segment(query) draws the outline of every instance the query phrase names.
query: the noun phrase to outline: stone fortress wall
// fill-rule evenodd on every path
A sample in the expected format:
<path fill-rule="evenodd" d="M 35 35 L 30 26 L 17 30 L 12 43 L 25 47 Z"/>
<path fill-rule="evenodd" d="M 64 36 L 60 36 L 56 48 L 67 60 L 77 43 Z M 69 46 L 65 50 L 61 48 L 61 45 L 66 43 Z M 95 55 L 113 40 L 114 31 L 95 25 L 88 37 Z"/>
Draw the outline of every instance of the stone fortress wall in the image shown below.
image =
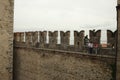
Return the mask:
<path fill-rule="evenodd" d="M 70 31 L 65 31 L 67 32 L 60 31 L 60 39 L 61 43 L 59 44 L 57 44 L 58 35 L 58 31 L 51 32 L 51 31 L 46 31 L 26 32 L 20 32 L 14 33 L 14 80 L 110 80 L 114 79 L 115 76 L 112 74 L 114 74 L 115 60 L 115 55 L 104 54 L 107 51 L 107 53 L 110 53 L 111 51 L 107 49 L 107 50 L 103 50 L 99 53 L 105 52 L 102 54 L 104 55 L 98 54 L 89 54 L 85 52 L 84 51 L 84 39 L 85 35 L 83 30 L 79 32 L 78 31 L 74 31 L 74 45 L 70 45 Z M 90 30 L 90 39 L 92 42 L 96 42 L 100 44 L 100 40 L 101 32 L 99 29 L 98 31 Z M 46 35 L 47 37 L 47 32 L 49 33 L 49 43 L 46 43 L 47 40 Z"/>
<path fill-rule="evenodd" d="M 70 31 L 65 31 L 67 32 L 60 31 L 60 44 L 57 44 L 58 35 L 58 31 L 50 32 L 52 31 L 48 31 L 24 32 L 20 32 L 14 33 L 14 43 L 15 41 L 14 48 L 14 79 L 17 80 L 27 80 L 25 79 L 34 80 L 109 80 L 114 78 L 112 74 L 113 74 L 113 67 L 111 67 L 111 65 L 114 66 L 115 62 L 115 57 L 114 55 L 110 56 L 110 55 L 105 56 L 100 54 L 96 55 L 97 54 L 86 54 L 86 52 L 83 52 L 84 48 L 84 39 L 85 35 L 83 30 L 79 32 L 78 31 L 74 31 L 74 45 L 70 45 Z M 98 31 L 90 30 L 90 39 L 92 42 L 96 42 L 100 44 L 100 38 L 101 32 L 99 29 Z M 47 39 L 46 40 L 47 32 L 49 33 L 49 43 L 46 43 Z M 108 54 L 108 51 L 112 52 L 109 50 L 107 48 L 107 52 Z M 102 74 L 105 73 L 104 75 Z"/>
<path fill-rule="evenodd" d="M 114 32 L 107 30 L 107 39 L 109 44 L 111 44 L 112 45 L 108 45 L 107 49 L 104 49 L 104 48 L 99 51 L 100 54 L 86 54 L 84 46 L 84 39 L 85 37 L 83 29 L 82 31 L 78 32 L 79 31 L 74 31 L 74 45 L 70 45 L 70 31 L 65 31 L 67 32 L 60 31 L 60 44 L 57 44 L 58 35 L 58 31 L 51 32 L 51 31 L 46 31 L 26 32 L 18 32 L 14 33 L 14 80 L 28 80 L 26 79 L 33 80 L 110 80 L 115 79 L 114 70 L 115 64 L 115 51 L 113 50 L 113 46 L 117 43 L 114 43 L 114 42 L 116 38 L 116 31 Z M 92 43 L 98 43 L 100 46 L 101 30 L 96 31 L 94 30 L 90 30 L 90 32 L 89 37 L 90 35 L 90 41 L 94 42 Z M 47 42 L 47 32 L 48 32 L 49 39 L 49 43 L 45 43 Z M 108 54 L 112 52 L 114 55 L 110 55 Z M 101 54 L 102 52 L 102 56 Z"/>
<path fill-rule="evenodd" d="M 74 45 L 70 45 L 70 31 L 65 31 L 67 32 L 60 31 L 60 44 L 56 44 L 58 43 L 58 31 L 53 31 L 55 32 L 48 31 L 49 41 L 50 42 L 46 43 L 47 41 L 47 31 L 43 31 L 29 32 L 18 32 L 14 33 L 14 41 L 17 46 L 17 43 L 20 47 L 20 45 L 23 46 L 31 47 L 40 48 L 55 49 L 60 50 L 71 51 L 84 52 L 86 51 L 85 44 L 85 37 L 84 32 L 85 34 L 84 30 L 79 31 L 81 32 L 75 31 L 74 32 Z M 101 51 L 106 51 L 104 52 L 100 52 L 99 50 L 99 52 L 104 54 L 107 51 L 111 52 L 111 49 L 112 51 L 114 46 L 115 48 L 116 44 L 116 37 L 117 31 L 113 32 L 109 30 L 107 30 L 107 48 L 102 48 L 100 43 L 101 35 L 101 30 L 96 30 L 98 31 L 93 30 L 89 30 L 90 34 L 89 33 L 90 39 L 88 40 L 94 42 L 92 43 L 97 43 L 99 45 L 99 49 L 101 49 Z"/>
<path fill-rule="evenodd" d="M 40 48 L 24 47 L 16 46 L 18 47 L 14 47 L 14 80 L 114 80 L 114 72 L 115 56 L 108 56 L 92 54 L 86 54 L 82 52 L 75 52 L 59 50 L 50 49 Z"/>
<path fill-rule="evenodd" d="M 113 80 L 111 79 L 112 77 L 113 71 L 116 71 L 116 80 L 120 80 L 120 33 L 120 0 L 116 0 L 118 1 L 117 10 L 117 31 L 118 29 L 117 38 L 117 56 L 115 57 L 111 56 L 101 56 L 97 55 L 81 54 L 77 52 L 72 52 L 47 49 L 44 48 L 40 49 L 34 47 L 38 46 L 39 47 L 40 45 L 36 45 L 37 41 L 38 43 L 37 39 L 34 38 L 38 37 L 33 35 L 35 35 L 39 33 L 34 33 L 32 36 L 34 36 L 33 43 L 31 40 L 31 37 L 26 38 L 27 43 L 24 42 L 24 36 L 23 36 L 25 33 L 20 34 L 16 34 L 19 36 L 20 35 L 22 37 L 19 37 L 16 38 L 17 40 L 14 45 L 14 56 L 13 54 L 13 10 L 14 0 L 0 0 L 0 64 L 0 80 Z M 112 33 L 114 32 L 108 31 L 108 33 L 110 36 L 108 42 L 112 44 L 113 44 L 114 40 L 115 37 L 111 36 L 115 34 Z M 116 61 L 117 65 L 116 64 L 117 69 L 116 70 L 112 70 L 109 64 L 113 64 L 116 57 L 118 58 L 117 59 Z M 45 46 L 47 46 L 43 44 L 46 42 L 44 42 L 46 38 L 43 36 L 45 38 L 40 38 L 44 40 L 40 40 L 41 44 L 41 47 Z M 76 44 L 78 48 L 80 43 L 80 42 L 77 41 Z M 22 45 L 21 42 L 25 43 L 25 46 L 19 47 Z M 35 46 L 31 48 L 27 48 L 30 46 Z M 27 34 L 25 35 L 31 35 L 31 33 Z M 108 47 L 112 47 L 111 45 Z M 44 34 L 41 35 L 45 35 L 45 32 Z M 14 75 L 13 73 L 14 71 Z"/>

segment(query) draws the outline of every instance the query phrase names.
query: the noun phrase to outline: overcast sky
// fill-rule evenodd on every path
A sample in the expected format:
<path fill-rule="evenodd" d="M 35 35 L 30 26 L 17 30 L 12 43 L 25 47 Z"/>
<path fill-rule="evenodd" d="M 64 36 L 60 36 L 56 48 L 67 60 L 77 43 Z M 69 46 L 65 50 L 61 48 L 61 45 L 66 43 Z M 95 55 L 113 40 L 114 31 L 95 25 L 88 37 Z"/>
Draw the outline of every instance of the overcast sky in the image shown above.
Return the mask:
<path fill-rule="evenodd" d="M 116 10 L 117 0 L 15 0 L 15 4 L 14 21 L 14 31 L 19 31 L 38 30 L 36 31 L 43 30 L 79 30 L 85 27 L 86 29 L 97 28 L 101 28 L 101 29 L 105 28 L 116 29 Z"/>

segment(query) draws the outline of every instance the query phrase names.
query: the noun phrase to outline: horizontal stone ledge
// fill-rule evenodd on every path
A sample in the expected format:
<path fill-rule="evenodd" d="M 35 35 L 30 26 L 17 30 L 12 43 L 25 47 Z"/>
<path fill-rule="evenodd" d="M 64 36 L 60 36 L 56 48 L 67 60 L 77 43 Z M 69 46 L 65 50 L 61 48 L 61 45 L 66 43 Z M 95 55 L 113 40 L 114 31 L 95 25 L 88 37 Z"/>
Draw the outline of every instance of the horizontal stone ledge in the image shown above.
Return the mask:
<path fill-rule="evenodd" d="M 56 52 L 68 54 L 72 54 L 77 55 L 85 56 L 88 57 L 86 56 L 90 57 L 88 56 L 93 57 L 96 58 L 94 57 L 98 58 L 96 57 L 101 58 L 113 59 L 117 58 L 115 56 L 105 55 L 95 54 L 91 54 L 83 52 L 80 52 L 68 51 L 61 50 L 53 49 L 39 48 L 30 47 L 20 46 L 14 46 L 15 48 L 28 49 L 32 50 L 36 50 L 39 51 L 37 50 L 43 51 L 47 51 L 55 53 Z"/>

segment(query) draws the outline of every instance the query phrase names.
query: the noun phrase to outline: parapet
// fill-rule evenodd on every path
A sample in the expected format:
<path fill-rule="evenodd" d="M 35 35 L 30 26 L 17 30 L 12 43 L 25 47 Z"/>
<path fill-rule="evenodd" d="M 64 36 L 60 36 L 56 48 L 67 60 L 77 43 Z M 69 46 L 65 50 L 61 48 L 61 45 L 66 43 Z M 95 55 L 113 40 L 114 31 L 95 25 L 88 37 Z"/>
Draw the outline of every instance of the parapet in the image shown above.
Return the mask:
<path fill-rule="evenodd" d="M 117 40 L 116 42 L 117 38 L 117 30 L 113 32 L 111 30 L 107 30 L 107 37 L 108 47 L 116 47 L 116 44 Z"/>
<path fill-rule="evenodd" d="M 16 32 L 15 34 L 14 32 L 14 41 L 16 42 L 20 42 L 20 32 Z"/>
<path fill-rule="evenodd" d="M 25 32 L 26 36 L 25 38 L 26 44 L 27 48 L 28 47 L 32 46 L 31 42 L 32 44 L 32 32 Z"/>
<path fill-rule="evenodd" d="M 67 32 L 61 31 L 60 32 L 60 36 L 63 37 L 67 37 L 68 36 L 69 38 L 70 34 L 70 31 L 65 31 Z"/>
<path fill-rule="evenodd" d="M 14 40 L 15 42 L 25 44 L 21 46 L 25 46 L 28 47 L 43 48 L 56 49 L 60 50 L 75 51 L 83 51 L 85 48 L 84 39 L 85 37 L 84 32 L 86 31 L 82 30 L 80 31 L 74 31 L 74 45 L 70 45 L 70 31 L 65 31 L 67 32 L 60 31 L 60 42 L 62 43 L 58 44 L 57 45 L 58 37 L 58 31 L 53 31 L 55 32 L 48 31 L 48 41 L 47 38 L 47 31 L 43 31 L 27 32 L 20 32 L 14 33 Z M 96 43 L 100 44 L 101 32 L 101 30 L 96 30 L 98 31 L 92 30 L 90 30 L 90 40 L 94 42 L 92 43 Z M 108 43 L 113 44 L 114 44 L 114 47 L 116 43 L 115 42 L 117 41 L 115 41 L 117 37 L 117 35 L 116 37 L 117 31 L 113 32 L 109 30 L 107 30 L 107 37 L 108 37 L 107 39 Z M 47 43 L 45 42 L 50 41 Z M 18 46 L 20 45 L 19 43 Z"/>
<path fill-rule="evenodd" d="M 78 31 L 74 31 L 74 37 L 84 37 L 84 32 L 86 31 L 83 30 L 79 32 Z"/>
<path fill-rule="evenodd" d="M 94 42 L 92 43 L 96 43 L 100 44 L 101 32 L 101 30 L 96 30 L 98 31 L 92 30 L 89 31 L 90 41 Z"/>
<path fill-rule="evenodd" d="M 67 32 L 60 31 L 60 38 L 61 36 L 60 40 L 61 44 L 61 48 L 67 50 L 67 46 L 71 45 L 70 44 L 70 31 L 65 31 Z"/>
<path fill-rule="evenodd" d="M 49 48 L 55 49 L 57 44 L 58 31 L 54 31 L 54 32 L 49 31 Z"/>
<path fill-rule="evenodd" d="M 55 32 L 49 31 L 49 37 L 58 37 L 58 31 L 53 31 Z"/>
<path fill-rule="evenodd" d="M 44 48 L 47 40 L 46 36 L 47 38 L 47 31 L 39 31 L 39 46 L 40 48 Z"/>
<path fill-rule="evenodd" d="M 84 30 L 83 30 L 79 32 L 78 31 L 74 31 L 74 42 L 75 50 L 78 51 L 83 49 L 84 43 Z"/>
<path fill-rule="evenodd" d="M 32 45 L 33 47 L 37 47 L 38 39 L 38 31 L 30 33 L 32 34 Z"/>
<path fill-rule="evenodd" d="M 24 32 L 20 32 L 20 42 L 24 42 Z"/>

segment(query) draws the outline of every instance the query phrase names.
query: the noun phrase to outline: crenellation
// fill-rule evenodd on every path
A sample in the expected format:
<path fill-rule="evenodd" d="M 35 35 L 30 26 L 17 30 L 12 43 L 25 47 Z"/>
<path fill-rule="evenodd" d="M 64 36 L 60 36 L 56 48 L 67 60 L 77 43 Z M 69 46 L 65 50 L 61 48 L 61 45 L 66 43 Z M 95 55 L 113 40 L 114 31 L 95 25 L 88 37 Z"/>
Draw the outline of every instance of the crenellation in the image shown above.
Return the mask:
<path fill-rule="evenodd" d="M 17 33 L 14 33 L 14 40 L 16 43 L 17 39 Z"/>
<path fill-rule="evenodd" d="M 16 42 L 20 42 L 20 32 L 16 32 L 15 34 L 14 32 L 14 41 Z"/>
<path fill-rule="evenodd" d="M 33 47 L 37 47 L 38 41 L 38 31 L 34 32 L 32 32 L 32 45 Z"/>
<path fill-rule="evenodd" d="M 111 30 L 107 30 L 107 39 L 108 47 L 112 48 L 115 47 L 116 47 L 116 43 L 117 35 L 117 30 L 113 32 Z"/>
<path fill-rule="evenodd" d="M 49 31 L 49 48 L 54 48 L 52 49 L 56 48 L 57 43 L 58 31 L 54 31 L 54 32 Z"/>
<path fill-rule="evenodd" d="M 58 36 L 58 31 L 52 31 L 54 32 L 50 31 L 49 32 L 49 36 L 59 37 Z"/>
<path fill-rule="evenodd" d="M 51 32 L 50 30 L 48 33 L 49 33 L 48 38 L 49 36 L 49 40 L 47 40 L 47 35 L 47 31 L 43 31 L 29 32 L 25 32 L 25 34 L 24 36 L 24 32 L 20 32 L 14 33 L 14 39 L 18 41 L 16 42 L 22 42 L 20 43 L 15 44 L 18 45 L 25 46 L 32 47 L 30 46 L 34 47 L 39 48 L 37 47 L 42 48 L 48 48 L 53 49 L 73 51 L 78 51 L 78 52 L 82 51 L 86 51 L 86 45 L 84 41 L 85 35 L 84 36 L 85 31 L 83 30 L 79 31 L 78 33 L 78 31 L 74 31 L 74 45 L 70 45 L 70 31 L 65 31 L 67 32 L 61 31 L 60 32 L 60 42 L 62 42 L 58 45 L 57 46 L 58 36 L 58 31 Z M 98 45 L 100 45 L 101 31 L 102 30 L 96 30 L 98 31 L 92 30 L 90 30 L 90 41 L 93 41 L 93 43 L 98 43 Z M 117 33 L 115 30 L 114 34 L 110 33 L 110 31 L 107 33 L 109 38 L 107 39 L 109 40 L 108 43 L 111 39 L 112 40 L 114 39 L 109 36 L 112 36 L 114 35 L 116 37 L 115 33 L 116 34 Z M 114 41 L 110 41 L 113 42 L 117 39 L 115 37 Z M 49 41 L 49 43 L 46 42 Z M 25 42 L 23 41 L 25 40 Z M 25 36 L 25 39 L 24 38 Z"/>
<path fill-rule="evenodd" d="M 24 42 L 24 32 L 20 32 L 20 42 Z"/>
<path fill-rule="evenodd" d="M 92 41 L 94 43 L 100 44 L 101 34 L 101 30 L 96 30 L 98 31 L 93 30 L 91 30 L 89 31 L 90 41 Z"/>
<path fill-rule="evenodd" d="M 46 40 L 47 35 L 47 31 L 42 31 L 44 32 L 40 31 L 39 32 L 39 46 L 40 48 L 44 48 L 46 43 L 46 42 L 47 38 Z"/>
<path fill-rule="evenodd" d="M 109 70 L 106 76 L 104 76 L 104 80 L 109 79 L 105 77 L 109 77 L 110 80 L 112 78 L 111 73 L 112 71 L 111 66 L 107 66 L 110 64 L 110 65 L 112 64 L 113 66 L 115 59 L 115 51 L 111 48 L 102 48 L 98 51 L 101 53 L 95 54 L 90 54 L 86 52 L 85 53 L 84 42 L 84 35 L 85 31 L 83 30 L 79 31 L 74 31 L 74 45 L 71 45 L 69 44 L 70 40 L 70 31 L 65 31 L 67 32 L 60 31 L 61 43 L 62 44 L 57 44 L 58 32 L 59 31 L 55 31 L 53 32 L 49 31 L 49 36 L 48 34 L 49 39 L 49 43 L 47 45 L 46 43 L 47 31 L 31 32 L 26 32 L 26 45 L 28 46 L 22 46 L 18 44 L 18 46 L 15 46 L 16 52 L 14 53 L 18 53 L 16 55 L 15 65 L 18 65 L 15 67 L 17 74 L 15 74 L 16 78 L 15 78 L 16 80 L 20 78 L 24 80 L 28 79 L 32 80 L 41 78 L 41 76 L 46 75 L 46 76 L 42 78 L 44 80 L 49 80 L 50 78 L 45 79 L 47 78 L 45 77 L 48 76 L 52 77 L 52 75 L 55 74 L 57 74 L 53 72 L 56 70 L 57 72 L 61 71 L 59 75 L 63 74 L 64 76 L 64 73 L 71 74 L 72 71 L 74 73 L 72 68 L 74 67 L 76 72 L 77 71 L 78 71 L 76 75 L 75 78 L 78 77 L 79 71 L 77 70 L 76 69 L 80 68 L 81 71 L 82 70 L 86 73 L 80 73 L 80 74 L 88 76 L 90 75 L 87 75 L 92 73 L 91 77 L 92 76 L 97 74 L 92 70 L 90 66 L 90 69 L 87 68 L 87 73 L 85 68 L 87 65 L 87 67 L 91 65 L 93 68 L 93 65 L 97 63 L 98 65 L 98 62 L 100 59 L 100 63 L 94 70 L 98 70 L 97 72 L 98 72 L 99 76 L 101 76 L 99 79 L 102 80 L 103 78 L 103 74 L 99 73 L 98 71 L 102 72 L 103 73 L 107 71 L 103 70 L 104 69 L 109 69 Z M 91 31 L 91 39 L 94 42 L 95 38 L 100 39 L 101 33 L 100 35 L 100 31 Z M 78 65 L 78 62 L 81 61 L 82 63 L 83 64 L 79 63 L 80 66 L 71 66 L 71 61 L 74 65 Z M 66 59 L 66 54 L 69 57 L 70 61 L 65 61 L 69 59 L 67 57 Z M 65 78 L 56 79 L 58 80 L 62 80 L 66 78 L 67 79 L 65 75 Z M 72 70 L 68 73 L 67 71 L 66 73 L 66 69 L 70 70 Z M 97 77 L 91 79 L 95 80 L 94 79 L 96 80 L 99 78 Z M 37 47 L 35 46 L 36 44 L 37 43 L 40 45 Z M 74 56 L 72 60 L 71 60 L 70 56 Z M 81 65 L 82 66 L 86 66 L 82 69 L 81 69 Z M 102 66 L 107 65 L 105 68 Z M 82 61 L 84 58 L 85 62 Z M 76 60 L 73 62 L 74 58 Z M 50 79 L 52 80 L 55 78 L 52 78 Z M 87 61 L 91 60 L 90 61 L 90 62 Z M 92 64 L 90 63 L 93 62 Z M 94 39 L 92 39 L 93 37 Z M 99 41 L 98 39 L 97 41 Z M 32 41 L 32 45 L 31 44 Z M 34 46 L 32 46 L 33 44 Z M 93 61 L 94 59 L 95 61 Z M 52 64 L 51 62 L 52 60 Z M 64 68 L 62 67 L 64 66 Z M 49 74 L 53 74 L 51 75 Z M 69 79 L 71 79 L 70 77 Z M 81 79 L 83 79 L 82 77 Z M 102 62 L 104 63 L 101 63 Z M 98 68 L 99 66 L 99 69 Z M 48 72 L 45 72 L 46 71 Z M 20 75 L 22 76 L 19 76 Z M 89 77 L 88 78 L 89 80 Z"/>
<path fill-rule="evenodd" d="M 66 50 L 67 50 L 68 45 L 69 47 L 70 41 L 70 31 L 65 31 L 67 32 L 60 31 L 61 43 L 61 47 Z"/>
<path fill-rule="evenodd" d="M 78 31 L 74 31 L 74 46 L 77 51 L 82 50 L 84 45 L 84 30 L 83 30 L 79 32 Z"/>
<path fill-rule="evenodd" d="M 32 32 L 25 32 L 26 36 L 25 37 L 26 46 L 29 47 L 31 46 L 32 40 Z"/>

